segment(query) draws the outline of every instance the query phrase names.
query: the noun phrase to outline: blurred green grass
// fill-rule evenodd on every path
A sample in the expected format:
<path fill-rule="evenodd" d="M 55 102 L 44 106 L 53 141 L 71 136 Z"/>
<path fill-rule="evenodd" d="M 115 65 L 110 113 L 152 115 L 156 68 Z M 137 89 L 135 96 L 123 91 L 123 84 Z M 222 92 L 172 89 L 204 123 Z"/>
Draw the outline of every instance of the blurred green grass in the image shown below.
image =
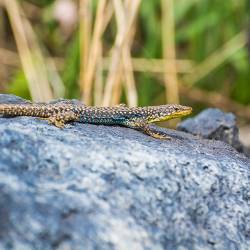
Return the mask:
<path fill-rule="evenodd" d="M 250 29 L 249 12 L 250 8 L 249 0 L 240 0 L 236 1 L 232 0 L 225 1 L 217 0 L 177 0 L 175 4 L 176 37 L 175 38 L 177 54 L 177 59 L 187 59 L 199 64 L 206 60 L 210 54 L 222 47 L 228 41 L 239 33 L 244 30 Z M 52 57 L 63 59 L 63 65 L 59 71 L 66 89 L 65 93 L 65 97 L 70 98 L 79 98 L 80 94 L 78 82 L 80 69 L 80 50 L 78 30 L 77 27 L 67 38 L 60 30 L 60 26 L 54 19 L 52 8 L 56 1 L 50 0 L 22 0 L 21 2 L 24 9 L 28 11 L 31 6 L 35 6 L 38 16 L 31 14 L 29 18 L 35 31 L 39 38 L 41 43 L 47 48 Z M 211 91 L 215 91 L 232 100 L 245 105 L 250 104 L 250 92 L 249 79 L 250 71 L 249 54 L 246 46 L 240 49 L 221 65 L 210 72 L 197 82 L 195 86 L 201 89 Z M 146 58 L 162 58 L 161 19 L 161 0 L 150 1 L 142 0 L 137 20 L 136 33 L 132 48 L 132 54 L 135 57 Z M 155 77 L 155 74 L 147 73 L 135 73 L 139 101 L 139 105 L 150 105 L 165 102 L 162 93 L 164 92 L 163 81 L 160 77 Z M 26 98 L 30 98 L 28 86 L 26 79 L 21 68 L 15 69 L 11 68 L 7 68 L 7 75 L 0 83 L 5 92 L 12 93 Z M 13 50 L 15 46 L 8 23 L 4 22 L 0 30 L 2 39 L 1 45 L 6 45 L 9 50 Z M 114 38 L 115 26 L 113 20 L 113 24 L 109 26 L 103 37 L 104 49 L 109 47 Z M 180 97 L 199 109 L 199 103 L 192 103 L 192 99 L 188 101 L 184 94 Z M 99 0 L 95 0 L 92 11 L 94 12 L 98 1 Z M 7 40 L 12 42 L 6 44 Z M 75 1 L 76 6 L 79 3 Z"/>

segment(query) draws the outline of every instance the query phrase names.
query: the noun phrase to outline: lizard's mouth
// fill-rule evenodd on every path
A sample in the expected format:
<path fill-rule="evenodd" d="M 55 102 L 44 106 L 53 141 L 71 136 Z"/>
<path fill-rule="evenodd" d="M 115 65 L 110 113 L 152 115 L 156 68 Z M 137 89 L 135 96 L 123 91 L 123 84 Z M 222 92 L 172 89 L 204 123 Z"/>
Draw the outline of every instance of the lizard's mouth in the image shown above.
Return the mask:
<path fill-rule="evenodd" d="M 160 122 L 166 121 L 171 119 L 178 118 L 185 116 L 186 116 L 192 113 L 192 109 L 193 108 L 189 107 L 187 109 L 174 112 L 174 113 L 163 116 L 155 117 L 151 119 L 148 120 L 149 123 Z"/>

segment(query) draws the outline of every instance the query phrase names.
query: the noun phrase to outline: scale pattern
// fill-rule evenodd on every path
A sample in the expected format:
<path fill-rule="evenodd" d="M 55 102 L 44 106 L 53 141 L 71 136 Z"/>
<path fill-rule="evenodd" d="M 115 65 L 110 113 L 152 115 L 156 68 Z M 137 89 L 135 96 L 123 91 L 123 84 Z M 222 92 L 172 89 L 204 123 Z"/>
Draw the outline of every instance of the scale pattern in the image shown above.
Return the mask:
<path fill-rule="evenodd" d="M 0 104 L 0 113 L 3 117 L 24 116 L 29 116 L 47 119 L 49 123 L 54 125 L 60 128 L 64 127 L 66 123 L 74 121 L 85 123 L 109 125 L 119 125 L 143 131 L 145 133 L 155 138 L 166 139 L 170 139 L 167 135 L 161 132 L 153 130 L 149 125 L 155 122 L 166 121 L 175 118 L 186 116 L 192 112 L 192 108 L 176 104 L 172 104 L 156 106 L 140 107 L 127 107 L 126 105 L 122 104 L 112 107 L 105 107 L 87 106 L 79 102 L 68 100 L 61 100 L 61 101 L 50 103 L 36 103 L 14 104 Z"/>

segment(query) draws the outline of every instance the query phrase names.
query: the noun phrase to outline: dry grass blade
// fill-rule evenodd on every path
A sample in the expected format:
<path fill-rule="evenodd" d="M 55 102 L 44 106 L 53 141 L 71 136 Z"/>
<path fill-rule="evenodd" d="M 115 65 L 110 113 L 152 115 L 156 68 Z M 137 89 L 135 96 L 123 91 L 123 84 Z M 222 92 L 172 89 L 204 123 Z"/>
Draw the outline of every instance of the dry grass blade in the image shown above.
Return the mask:
<path fill-rule="evenodd" d="M 122 64 L 121 64 L 119 65 L 118 65 L 116 73 L 116 81 L 114 84 L 112 91 L 112 100 L 110 101 L 110 105 L 115 105 L 119 103 L 120 97 L 122 93 L 122 86 L 121 82 L 123 77 L 122 76 L 123 72 L 125 73 L 122 67 Z M 122 1 L 120 0 L 112 0 L 115 12 L 115 14 L 117 25 L 117 33 L 122 32 L 124 32 L 125 24 L 125 15 Z"/>
<path fill-rule="evenodd" d="M 114 9 L 113 10 L 113 5 L 112 1 L 108 1 L 107 4 L 105 11 L 105 14 L 103 18 L 103 31 L 101 32 L 104 32 L 110 21 L 113 15 Z"/>
<path fill-rule="evenodd" d="M 133 107 L 138 105 L 138 96 L 136 88 L 136 85 L 134 77 L 134 73 L 131 55 L 130 50 L 131 44 L 134 37 L 135 32 L 135 28 L 133 25 L 133 29 L 131 33 L 130 32 L 130 37 L 126 45 L 124 46 L 122 54 L 123 64 L 123 65 L 125 72 L 125 81 L 126 83 L 125 88 L 128 101 L 128 105 Z M 125 7 L 127 11 L 131 11 L 128 9 L 132 7 L 131 0 L 127 0 L 125 4 Z"/>
<path fill-rule="evenodd" d="M 100 106 L 102 105 L 103 95 L 104 80 L 103 73 L 103 52 L 102 43 L 100 39 L 99 44 L 99 53 L 98 57 L 97 62 L 95 73 L 94 86 L 94 105 Z M 102 32 L 103 34 L 110 21 L 112 17 L 114 11 L 112 1 L 109 1 L 107 4 L 105 11 L 105 14 L 102 21 L 103 23 Z"/>
<path fill-rule="evenodd" d="M 111 61 L 109 71 L 105 88 L 103 101 L 103 105 L 106 106 L 110 105 L 112 96 L 112 91 L 114 86 L 117 81 L 117 79 L 119 76 L 119 70 L 118 70 L 121 64 L 120 58 L 121 58 L 123 47 L 129 37 L 131 30 L 131 28 L 134 22 L 140 4 L 140 0 L 134 0 L 131 9 L 131 11 L 127 17 L 127 24 L 125 28 L 121 30 L 121 28 L 119 31 L 116 37 L 112 55 L 111 57 Z"/>
<path fill-rule="evenodd" d="M 178 83 L 177 76 L 177 71 L 175 63 L 176 58 L 175 45 L 175 35 L 174 12 L 174 4 L 173 0 L 162 0 L 162 38 L 163 52 L 163 56 L 166 61 L 170 60 L 173 63 L 166 63 L 165 67 L 165 71 L 164 78 L 166 89 L 166 94 L 167 102 L 170 103 L 179 103 Z"/>
<path fill-rule="evenodd" d="M 79 81 L 80 89 L 83 90 L 84 88 L 85 75 L 87 70 L 87 66 L 89 53 L 91 34 L 92 15 L 91 10 L 91 1 L 89 0 L 80 0 L 79 5 L 79 16 L 80 36 L 80 77 Z"/>
<path fill-rule="evenodd" d="M 44 65 L 41 65 L 41 60 L 39 47 L 36 40 L 34 40 L 34 36 L 28 37 L 26 32 L 27 27 L 30 28 L 28 24 L 28 20 L 24 16 L 17 1 L 13 0 L 12 1 L 6 0 L 4 2 L 10 21 L 15 38 L 20 57 L 24 72 L 28 82 L 30 92 L 33 100 L 38 101 L 46 101 L 52 98 L 52 93 L 48 81 L 43 75 L 44 72 L 40 72 Z M 33 51 L 29 46 L 30 43 L 32 48 L 33 45 Z"/>
<path fill-rule="evenodd" d="M 54 59 L 55 58 L 48 57 L 46 60 L 46 69 L 48 77 L 49 81 L 50 79 L 51 86 L 53 90 L 53 98 L 61 98 L 65 96 L 65 87 L 63 82 L 58 72 L 58 68 Z"/>
<path fill-rule="evenodd" d="M 6 44 L 5 37 L 5 25 L 4 10 L 1 6 L 1 0 L 0 1 L 0 47 L 6 47 L 5 46 L 5 42 Z M 4 65 L 3 67 L 0 67 L 0 91 L 2 91 L 5 87 L 4 81 L 5 83 L 6 81 L 8 76 L 7 67 L 4 67 L 9 64 L 6 64 L 5 62 L 6 58 L 8 61 L 8 58 L 3 57 L 0 56 L 0 63 L 3 61 Z M 0 49 L 0 53 L 1 55 L 1 48 Z M 2 58 L 2 60 L 1 59 Z"/>
<path fill-rule="evenodd" d="M 165 65 L 164 79 L 166 95 L 166 99 L 168 103 L 179 103 L 179 93 L 178 84 L 177 69 L 175 63 L 176 59 L 175 38 L 175 31 L 174 8 L 174 0 L 161 0 L 162 14 L 162 41 L 163 57 L 165 61 L 169 61 L 173 62 Z M 180 121 L 177 119 L 175 120 L 171 120 L 168 122 L 169 126 L 174 127 Z"/>
<path fill-rule="evenodd" d="M 99 106 L 101 106 L 102 102 L 103 94 L 103 70 L 102 53 L 102 45 L 100 41 L 99 47 L 100 46 L 98 58 L 97 62 L 98 61 L 96 69 L 95 79 L 94 86 L 94 105 Z"/>
<path fill-rule="evenodd" d="M 128 106 L 130 106 L 134 107 L 138 105 L 138 98 L 135 81 L 133 72 L 133 68 L 130 51 L 127 48 L 123 50 L 123 53 L 122 57 L 124 68 L 125 74 L 125 78 L 126 84 L 125 86 L 126 94 L 128 102 Z"/>
<path fill-rule="evenodd" d="M 131 58 L 131 60 L 133 71 L 141 72 L 160 73 L 172 73 L 171 71 L 167 72 L 166 71 L 166 64 L 172 64 L 173 62 L 169 60 L 161 59 L 156 59 L 136 58 Z M 194 63 L 193 62 L 189 60 L 180 59 L 175 61 L 177 72 L 181 74 L 186 73 L 190 73 L 192 68 L 194 67 Z M 104 70 L 107 70 L 109 67 L 111 59 L 109 58 L 103 58 L 103 64 Z"/>
<path fill-rule="evenodd" d="M 221 48 L 216 51 L 208 57 L 201 63 L 197 65 L 192 69 L 190 74 L 185 76 L 183 79 L 183 82 L 189 84 L 187 85 L 191 86 L 201 79 L 203 78 L 226 61 L 229 58 L 239 50 L 243 48 L 245 45 L 247 41 L 246 32 L 242 31 L 230 40 Z"/>
<path fill-rule="evenodd" d="M 35 66 L 37 74 L 42 84 L 41 85 L 41 91 L 46 92 L 44 93 L 52 92 L 51 91 L 50 86 L 49 86 L 51 82 L 51 87 L 53 91 L 53 94 L 51 93 L 51 98 L 45 100 L 49 100 L 52 98 L 60 98 L 64 96 L 65 92 L 65 88 L 60 76 L 57 70 L 57 68 L 54 61 L 51 57 L 45 58 L 43 54 L 45 54 L 46 50 L 44 48 L 43 51 L 45 53 L 42 53 L 42 50 L 39 45 L 39 42 L 31 26 L 29 21 L 26 18 L 24 21 L 26 32 L 27 30 L 27 37 L 29 38 L 31 50 L 33 57 L 33 62 Z"/>
<path fill-rule="evenodd" d="M 90 51 L 86 68 L 86 72 L 84 74 L 84 78 L 83 85 L 81 90 L 83 91 L 83 100 L 87 105 L 91 104 L 91 93 L 94 74 L 96 68 L 98 56 L 100 52 L 100 45 L 101 37 L 103 33 L 104 29 L 103 28 L 103 21 L 105 12 L 104 12 L 106 4 L 106 0 L 100 0 L 99 2 L 98 0 L 97 12 L 95 20 L 93 35 L 93 37 L 91 43 Z"/>
<path fill-rule="evenodd" d="M 130 50 L 131 42 L 134 36 L 135 30 L 134 28 L 132 33 L 131 31 L 129 37 L 123 47 L 122 52 L 122 64 L 119 68 L 117 74 L 120 74 L 117 78 L 117 82 L 114 84 L 112 100 L 112 105 L 117 104 L 120 102 L 120 98 L 122 91 L 121 80 L 125 81 L 125 88 L 128 104 L 130 106 L 137 106 L 138 98 L 137 99 L 137 94 L 133 72 L 133 66 L 132 66 Z M 118 26 L 118 30 L 122 30 L 119 32 L 124 32 L 125 26 L 126 28 L 126 13 L 129 13 L 132 5 L 130 0 L 127 0 L 124 7 L 121 0 L 114 0 L 115 14 Z M 124 77 L 121 76 L 123 75 Z"/>
<path fill-rule="evenodd" d="M 172 0 L 162 0 L 162 38 L 163 56 L 166 61 L 169 60 L 173 63 L 165 64 L 166 72 L 164 75 L 164 78 L 166 90 L 166 94 L 167 102 L 170 103 L 179 103 L 178 82 L 177 75 L 177 71 L 175 63 L 176 58 L 175 43 L 175 35 L 174 12 L 174 1 Z"/>

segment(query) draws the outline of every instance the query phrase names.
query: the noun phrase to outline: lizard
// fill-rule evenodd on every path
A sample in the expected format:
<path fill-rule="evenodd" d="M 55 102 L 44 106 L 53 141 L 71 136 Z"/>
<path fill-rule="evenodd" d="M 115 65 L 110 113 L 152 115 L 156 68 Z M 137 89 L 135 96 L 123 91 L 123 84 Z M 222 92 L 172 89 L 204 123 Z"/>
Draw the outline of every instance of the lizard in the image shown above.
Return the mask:
<path fill-rule="evenodd" d="M 117 105 L 112 107 L 90 106 L 85 105 L 79 101 L 69 100 L 60 100 L 48 103 L 41 103 L 31 102 L 16 104 L 7 103 L 5 104 L 0 104 L 0 115 L 4 117 L 27 116 L 36 117 L 48 120 L 49 124 L 52 124 L 59 128 L 63 128 L 67 122 L 75 122 L 104 125 L 118 125 L 142 131 L 146 134 L 158 139 L 171 139 L 166 133 L 152 129 L 150 124 L 157 122 L 166 121 L 175 118 L 186 116 L 192 112 L 192 108 L 190 107 L 177 104 L 169 104 L 156 106 L 136 107 L 129 107 L 124 104 Z"/>

